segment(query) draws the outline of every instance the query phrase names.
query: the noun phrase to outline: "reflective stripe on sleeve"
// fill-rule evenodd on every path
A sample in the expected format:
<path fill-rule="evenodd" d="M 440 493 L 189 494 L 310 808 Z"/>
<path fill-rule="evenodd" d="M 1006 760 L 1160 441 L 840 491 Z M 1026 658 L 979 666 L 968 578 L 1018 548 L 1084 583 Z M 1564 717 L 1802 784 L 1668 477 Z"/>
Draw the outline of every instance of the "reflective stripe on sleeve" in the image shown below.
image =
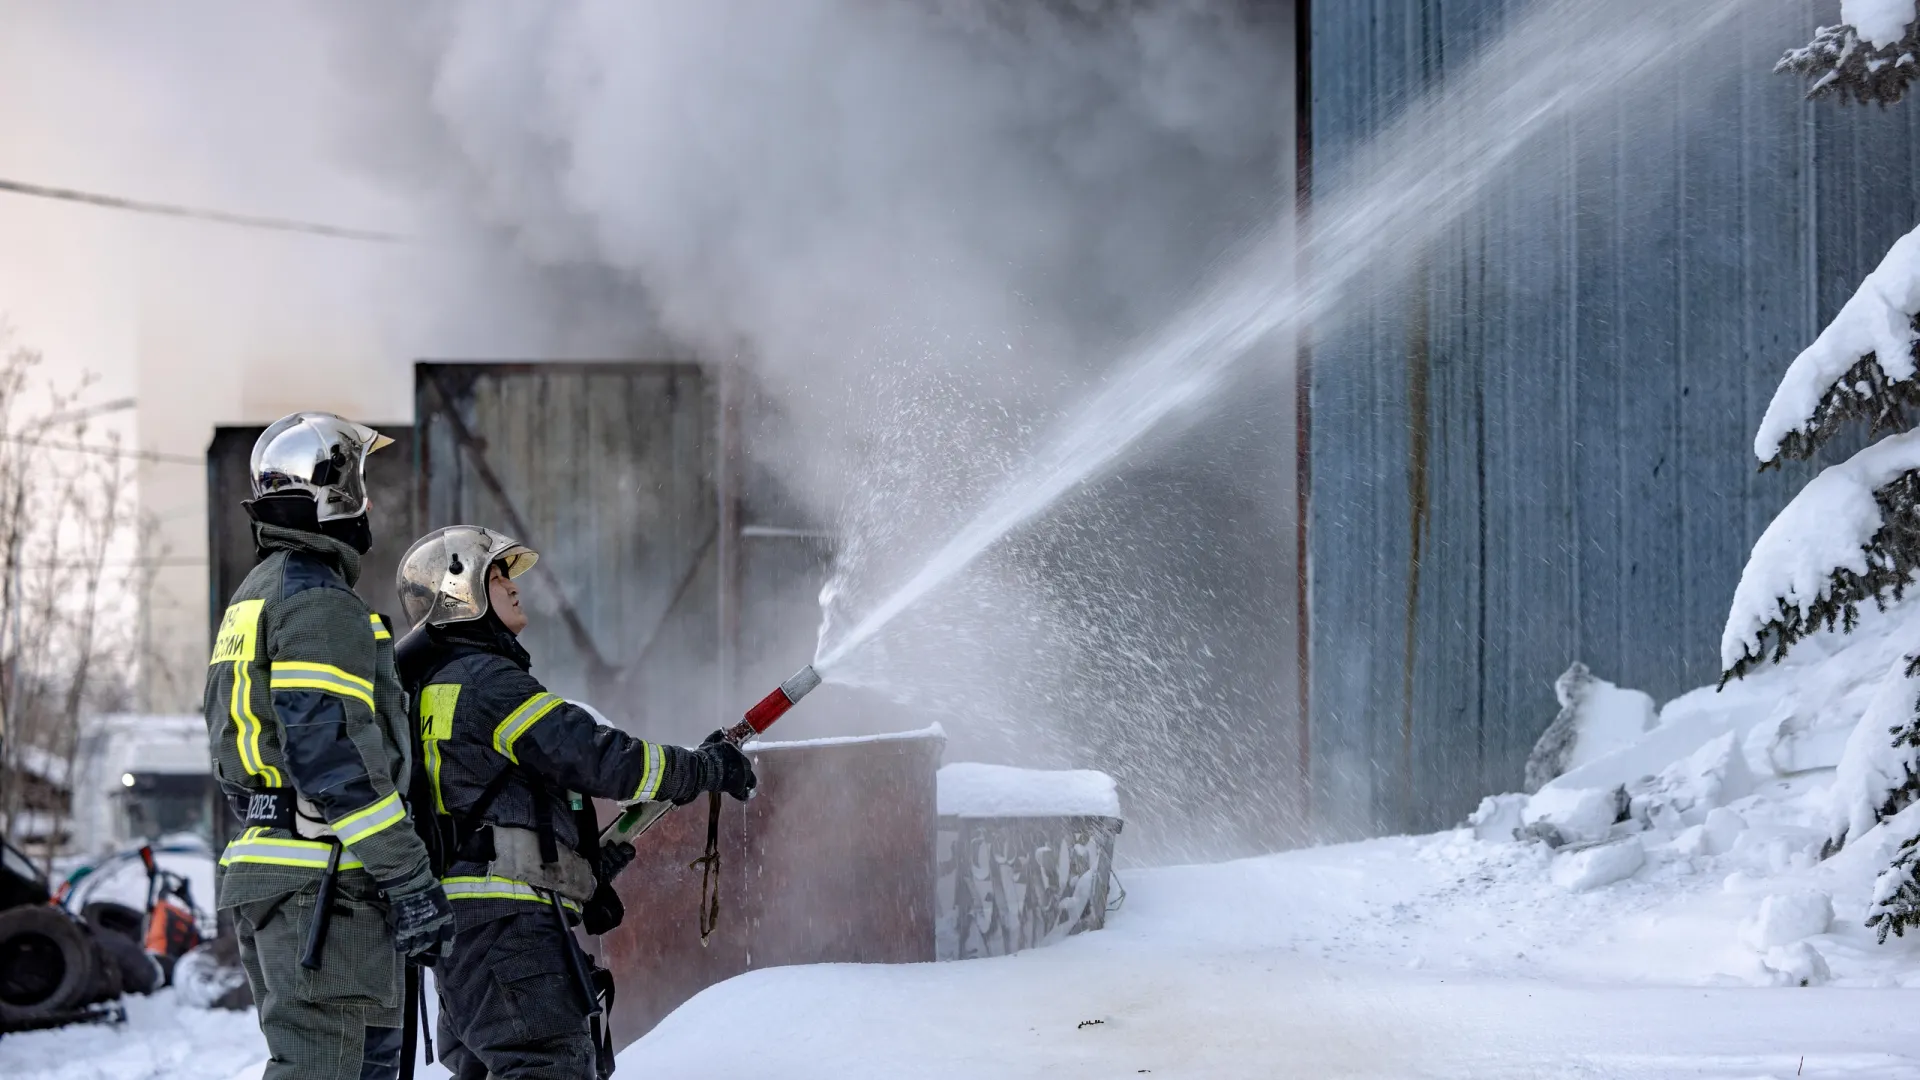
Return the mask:
<path fill-rule="evenodd" d="M 664 750 L 660 745 L 652 742 L 645 742 L 646 765 L 643 776 L 630 801 L 651 801 L 656 798 L 664 775 Z"/>
<path fill-rule="evenodd" d="M 493 876 L 458 876 L 442 879 L 442 885 L 450 901 L 491 899 L 523 901 L 551 905 L 547 895 L 527 883 L 508 878 Z M 562 905 L 569 910 L 580 911 L 580 905 L 562 896 Z"/>
<path fill-rule="evenodd" d="M 277 787 L 285 784 L 279 769 L 265 763 L 261 749 L 262 723 L 252 708 L 250 661 L 243 659 L 233 661 L 233 681 L 230 704 L 230 716 L 236 727 L 236 748 L 243 767 L 251 774 L 262 779 L 267 786 Z"/>
<path fill-rule="evenodd" d="M 219 861 L 221 866 L 246 863 L 325 870 L 333 846 L 325 842 L 265 836 L 266 829 L 255 827 L 247 830 L 228 844 Z M 349 851 L 342 851 L 338 865 L 341 870 L 363 868 L 364 864 Z"/>
<path fill-rule="evenodd" d="M 271 670 L 271 687 L 274 691 L 289 690 L 314 690 L 331 693 L 361 701 L 371 710 L 375 708 L 372 696 L 372 681 L 358 677 L 332 665 L 293 661 L 274 661 Z"/>
<path fill-rule="evenodd" d="M 493 749 L 518 765 L 518 760 L 513 748 L 518 739 L 540 719 L 563 703 L 562 699 L 550 693 L 542 692 L 529 698 L 499 723 L 493 734 Z"/>
<path fill-rule="evenodd" d="M 372 804 L 330 823 L 335 834 L 342 842 L 351 845 L 372 836 L 405 819 L 407 810 L 396 791 Z"/>
<path fill-rule="evenodd" d="M 370 614 L 369 619 L 373 632 L 373 636 L 376 641 L 389 640 L 393 637 L 378 614 Z"/>

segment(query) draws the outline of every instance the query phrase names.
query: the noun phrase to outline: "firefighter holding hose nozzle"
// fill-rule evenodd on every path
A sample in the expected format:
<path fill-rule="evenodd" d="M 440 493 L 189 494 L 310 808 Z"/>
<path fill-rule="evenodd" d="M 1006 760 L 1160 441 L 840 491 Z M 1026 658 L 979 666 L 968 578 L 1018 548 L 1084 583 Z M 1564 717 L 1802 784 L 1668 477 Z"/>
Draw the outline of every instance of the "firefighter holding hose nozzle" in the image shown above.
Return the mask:
<path fill-rule="evenodd" d="M 455 913 L 457 934 L 450 954 L 438 968 L 440 1057 L 458 1080 L 603 1077 L 612 1073 L 611 1043 L 605 1020 L 613 984 L 578 947 L 570 928 L 577 924 L 596 936 L 617 926 L 624 915 L 611 880 L 635 855 L 631 844 L 601 845 L 591 798 L 682 803 L 716 790 L 745 800 L 757 782 L 747 758 L 717 733 L 696 749 L 647 742 L 598 723 L 590 712 L 549 692 L 530 674 L 531 658 L 517 638 L 528 622 L 514 580 L 534 564 L 538 553 L 511 538 L 481 527 L 457 524 L 418 539 L 401 561 L 396 585 L 410 626 L 397 651 L 401 679 L 412 697 L 421 744 L 417 809 Z"/>

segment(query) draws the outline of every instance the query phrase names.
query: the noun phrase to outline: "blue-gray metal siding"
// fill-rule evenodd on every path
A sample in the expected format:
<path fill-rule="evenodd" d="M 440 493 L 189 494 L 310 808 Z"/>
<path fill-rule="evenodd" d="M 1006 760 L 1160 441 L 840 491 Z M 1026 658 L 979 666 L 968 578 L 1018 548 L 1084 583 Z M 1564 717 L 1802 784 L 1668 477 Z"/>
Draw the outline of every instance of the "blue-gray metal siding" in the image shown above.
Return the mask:
<path fill-rule="evenodd" d="M 1809 4 L 1802 27 L 1741 26 L 1713 59 L 1680 72 L 1661 108 L 1602 109 L 1542 140 L 1518 171 L 1428 255 L 1403 302 L 1314 342 L 1311 391 L 1310 748 L 1314 817 L 1331 836 L 1436 827 L 1458 821 L 1484 793 L 1518 788 L 1527 750 L 1556 710 L 1551 681 L 1574 660 L 1662 700 L 1716 679 L 1719 630 L 1752 541 L 1814 468 L 1755 473 L 1751 436 L 1783 369 L 1920 213 L 1920 102 L 1883 110 L 1804 102 L 1799 81 L 1770 73 L 1774 59 L 1835 13 Z M 1336 184 L 1343 150 L 1385 124 L 1406 97 L 1436 84 L 1496 33 L 1520 0 L 1313 0 L 1311 14 L 1313 167 L 1316 185 Z"/>

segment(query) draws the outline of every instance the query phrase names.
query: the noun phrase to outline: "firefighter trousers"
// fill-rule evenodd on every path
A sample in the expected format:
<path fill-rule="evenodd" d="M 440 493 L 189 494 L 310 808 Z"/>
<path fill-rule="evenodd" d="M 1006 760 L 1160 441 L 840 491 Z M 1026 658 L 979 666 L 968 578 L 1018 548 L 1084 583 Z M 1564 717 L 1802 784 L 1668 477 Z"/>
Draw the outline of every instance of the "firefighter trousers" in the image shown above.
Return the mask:
<path fill-rule="evenodd" d="M 231 905 L 242 960 L 258 1007 L 259 1023 L 271 1054 L 262 1080 L 393 1080 L 399 1072 L 402 1038 L 403 960 L 394 948 L 385 909 L 370 879 L 363 872 L 347 871 L 340 875 L 319 970 L 310 971 L 299 964 L 314 913 L 317 883 Z"/>
<path fill-rule="evenodd" d="M 587 963 L 571 933 L 560 930 L 549 907 L 529 903 L 519 912 L 461 927 L 450 952 L 433 970 L 439 998 L 438 1035 L 440 1061 L 460 1080 L 606 1080 L 613 1064 L 599 1053 L 590 1021 L 591 1010 L 567 956 L 570 950 Z"/>

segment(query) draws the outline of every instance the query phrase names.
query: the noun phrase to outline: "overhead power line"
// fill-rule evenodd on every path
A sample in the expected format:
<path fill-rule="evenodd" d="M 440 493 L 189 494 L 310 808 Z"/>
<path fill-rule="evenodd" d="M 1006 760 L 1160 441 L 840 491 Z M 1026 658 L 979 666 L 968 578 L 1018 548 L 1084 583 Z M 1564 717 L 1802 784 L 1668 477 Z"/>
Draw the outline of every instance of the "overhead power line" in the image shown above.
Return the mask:
<path fill-rule="evenodd" d="M 324 224 L 233 213 L 224 211 L 137 200 L 0 178 L 0 192 L 67 201 L 125 211 L 206 221 L 240 227 L 299 233 L 356 241 L 388 243 L 401 241 L 403 237 L 393 233 L 342 227 Z"/>
<path fill-rule="evenodd" d="M 142 460 L 151 462 L 202 466 L 206 465 L 206 458 L 192 455 L 141 450 L 39 439 L 26 436 L 3 436 L 4 440 L 22 445 L 47 449 L 80 453 L 103 457 Z"/>

